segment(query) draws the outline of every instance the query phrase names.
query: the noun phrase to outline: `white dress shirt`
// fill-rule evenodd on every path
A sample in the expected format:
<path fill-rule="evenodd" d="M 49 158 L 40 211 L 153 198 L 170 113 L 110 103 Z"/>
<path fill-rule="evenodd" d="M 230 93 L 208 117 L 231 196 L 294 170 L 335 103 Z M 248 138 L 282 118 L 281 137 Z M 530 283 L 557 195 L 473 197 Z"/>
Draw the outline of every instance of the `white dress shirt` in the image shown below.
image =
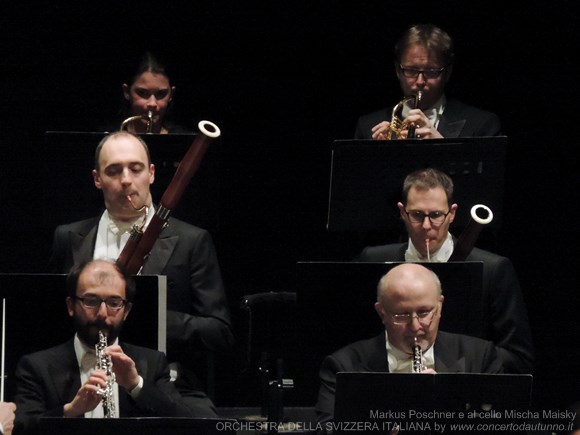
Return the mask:
<path fill-rule="evenodd" d="M 75 334 L 74 343 L 74 347 L 80 372 L 81 386 L 87 382 L 90 376 L 90 372 L 94 370 L 97 364 L 95 349 L 94 347 L 90 347 L 81 342 L 77 334 Z M 99 403 L 97 407 L 93 410 L 85 413 L 85 418 L 104 418 L 104 413 L 102 403 Z M 113 390 L 115 405 L 115 418 L 119 418 L 119 398 L 118 385 L 115 381 Z M 114 344 L 118 344 L 118 340 L 116 340 Z"/>
<path fill-rule="evenodd" d="M 96 259 L 109 259 L 116 260 L 119 256 L 126 244 L 130 236 L 133 226 L 142 224 L 143 216 L 132 222 L 120 222 L 113 219 L 106 209 L 100 219 L 97 230 L 97 234 L 93 258 Z M 149 208 L 147 219 L 144 228 L 145 229 L 152 219 L 155 212 L 155 208 L 152 204 Z"/>
<path fill-rule="evenodd" d="M 445 110 L 446 98 L 444 94 L 435 104 L 434 106 L 428 109 L 421 110 L 427 117 L 434 127 L 437 129 L 441 116 Z M 408 105 L 404 105 L 401 116 L 405 118 L 408 114 L 411 109 Z"/>
<path fill-rule="evenodd" d="M 389 372 L 392 373 L 412 373 L 412 368 L 413 356 L 393 346 L 389 341 L 387 331 L 385 330 L 387 352 Z M 434 350 L 432 345 L 428 350 L 423 352 L 422 359 L 423 364 L 426 368 L 435 369 L 434 358 Z"/>
<path fill-rule="evenodd" d="M 447 262 L 451 256 L 453 252 L 454 248 L 454 243 L 452 235 L 448 233 L 447 237 L 440 249 L 430 254 L 430 258 L 424 257 L 421 254 L 412 242 L 412 241 L 409 237 L 408 245 L 407 249 L 405 253 L 405 262 Z"/>

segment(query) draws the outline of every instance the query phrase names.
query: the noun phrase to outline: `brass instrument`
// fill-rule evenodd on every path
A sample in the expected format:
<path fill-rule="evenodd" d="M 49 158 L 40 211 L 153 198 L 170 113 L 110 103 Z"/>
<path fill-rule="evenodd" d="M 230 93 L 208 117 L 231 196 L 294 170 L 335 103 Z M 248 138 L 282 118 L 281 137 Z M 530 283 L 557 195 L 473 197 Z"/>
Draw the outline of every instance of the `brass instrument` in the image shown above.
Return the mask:
<path fill-rule="evenodd" d="M 489 224 L 493 219 L 493 213 L 489 207 L 478 203 L 471 208 L 471 218 L 467 225 L 455 244 L 453 252 L 448 261 L 465 261 L 465 260 L 472 250 L 479 235 L 484 225 Z M 477 213 L 480 210 L 483 210 L 488 216 L 481 218 Z"/>
<path fill-rule="evenodd" d="M 138 115 L 129 117 L 124 120 L 121 124 L 119 130 L 124 130 L 131 123 L 137 120 L 145 120 L 147 121 L 146 132 L 148 134 L 152 133 L 153 123 L 153 113 L 150 109 L 147 114 L 148 115 Z"/>
<path fill-rule="evenodd" d="M 99 388 L 97 393 L 101 398 L 101 403 L 103 408 L 104 418 L 116 418 L 116 410 L 114 398 L 114 393 L 115 375 L 112 369 L 112 361 L 110 356 L 105 355 L 105 350 L 107 346 L 107 337 L 99 330 L 99 340 L 95 347 L 96 357 L 97 361 L 96 368 L 105 371 L 107 378 L 107 386 L 103 389 Z"/>
<path fill-rule="evenodd" d="M 415 125 L 411 123 L 410 124 L 402 119 L 402 110 L 405 105 L 412 102 L 412 108 L 417 109 L 422 97 L 422 91 L 418 91 L 416 95 L 411 95 L 404 98 L 395 105 L 393 109 L 390 123 L 387 132 L 383 133 L 384 140 L 391 140 L 404 139 L 402 131 L 406 129 L 408 130 L 407 137 L 409 139 L 415 138 Z"/>
<path fill-rule="evenodd" d="M 423 363 L 422 358 L 423 358 L 422 354 L 422 350 L 421 346 L 417 342 L 417 337 L 414 338 L 414 343 L 412 347 L 413 354 L 412 369 L 412 373 L 420 373 L 427 368 Z"/>

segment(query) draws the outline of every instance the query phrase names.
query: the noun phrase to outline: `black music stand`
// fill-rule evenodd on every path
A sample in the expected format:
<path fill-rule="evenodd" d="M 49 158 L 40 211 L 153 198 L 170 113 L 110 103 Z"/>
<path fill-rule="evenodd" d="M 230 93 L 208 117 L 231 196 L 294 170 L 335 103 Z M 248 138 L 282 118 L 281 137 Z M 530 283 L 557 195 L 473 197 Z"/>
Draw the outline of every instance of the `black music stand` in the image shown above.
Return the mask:
<path fill-rule="evenodd" d="M 102 212 L 104 206 L 101 192 L 94 186 L 91 173 L 94 166 L 94 156 L 97 145 L 107 133 L 96 132 L 47 131 L 45 135 L 42 161 L 51 162 L 43 165 L 42 204 L 43 217 L 41 223 L 52 231 L 58 225 L 95 216 Z M 197 172 L 185 190 L 180 202 L 170 214 L 175 217 L 211 231 L 217 230 L 219 226 L 219 177 L 219 138 L 210 145 Z M 158 202 L 170 183 L 178 165 L 195 138 L 195 134 L 144 134 L 139 135 L 148 145 L 152 161 L 155 165 L 155 181 L 151 187 L 153 200 Z"/>
<path fill-rule="evenodd" d="M 398 423 L 403 433 L 490 433 L 494 434 L 515 433 L 514 429 L 507 429 L 509 424 L 525 424 L 526 411 L 530 411 L 532 387 L 532 375 L 477 374 L 463 373 L 441 373 L 436 375 L 383 373 L 339 372 L 337 376 L 334 420 L 338 427 L 347 428 L 339 424 L 352 422 L 367 423 L 367 427 L 378 427 L 384 431 L 376 433 L 388 433 L 394 423 Z M 474 424 L 471 429 L 452 429 L 451 424 Z M 353 431 L 340 431 L 336 433 L 352 433 Z M 485 425 L 478 430 L 476 424 Z M 363 431 L 354 433 L 373 433 Z"/>
<path fill-rule="evenodd" d="M 306 397 L 309 402 L 314 403 L 318 389 L 318 371 L 323 358 L 327 355 L 350 343 L 377 335 L 385 329 L 374 309 L 376 299 L 377 285 L 381 277 L 402 262 L 378 263 L 334 262 L 297 262 L 296 267 L 296 286 L 299 330 L 297 335 L 302 337 L 300 353 L 303 366 L 299 376 L 295 376 L 295 386 L 297 393 Z M 451 263 L 422 263 L 437 274 L 441 282 L 445 298 L 439 330 L 481 337 L 483 333 L 482 277 L 483 262 L 453 262 Z"/>
<path fill-rule="evenodd" d="M 67 276 L 63 274 L 0 274 L 0 299 L 6 299 L 5 340 L 6 359 L 5 364 L 6 375 L 5 396 L 10 399 L 15 392 L 14 373 L 18 361 L 21 356 L 57 345 L 66 341 L 75 335 L 71 319 L 68 315 L 65 302 L 66 294 L 65 282 Z M 137 291 L 134 304 L 121 333 L 121 339 L 130 343 L 159 350 L 164 352 L 166 348 L 166 306 L 167 276 L 145 275 L 135 277 Z"/>
<path fill-rule="evenodd" d="M 353 140 L 338 140 L 333 143 L 327 226 L 328 231 L 352 231 L 357 232 L 392 231 L 400 228 L 400 219 L 396 203 L 401 200 L 402 185 L 405 177 L 415 170 L 427 167 L 437 168 L 451 176 L 455 185 L 454 202 L 458 203 L 459 207 L 454 225 L 464 227 L 469 219 L 471 207 L 476 204 L 484 204 L 491 208 L 495 216 L 489 228 L 499 228 L 502 220 L 505 165 L 507 146 L 507 136 L 446 139 L 385 141 Z"/>
<path fill-rule="evenodd" d="M 131 433 L 142 435 L 158 435 L 164 433 L 175 435 L 190 435 L 194 434 L 213 435 L 236 435 L 236 420 L 232 419 L 206 418 L 129 418 L 107 419 L 66 418 L 48 417 L 41 417 L 40 422 L 40 434 L 52 435 L 56 434 L 63 435 Z"/>

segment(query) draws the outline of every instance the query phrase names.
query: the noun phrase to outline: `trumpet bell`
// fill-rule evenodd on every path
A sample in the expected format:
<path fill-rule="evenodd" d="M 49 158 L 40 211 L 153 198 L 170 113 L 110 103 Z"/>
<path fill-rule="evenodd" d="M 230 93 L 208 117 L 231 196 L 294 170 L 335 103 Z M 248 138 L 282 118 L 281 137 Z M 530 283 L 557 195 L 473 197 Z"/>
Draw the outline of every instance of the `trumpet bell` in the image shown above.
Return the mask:
<path fill-rule="evenodd" d="M 152 133 L 153 123 L 153 113 L 150 109 L 146 115 L 138 115 L 129 117 L 124 120 L 121 124 L 119 130 L 121 131 L 127 129 L 129 125 L 138 120 L 145 120 L 147 123 L 146 129 L 146 133 L 148 134 Z"/>

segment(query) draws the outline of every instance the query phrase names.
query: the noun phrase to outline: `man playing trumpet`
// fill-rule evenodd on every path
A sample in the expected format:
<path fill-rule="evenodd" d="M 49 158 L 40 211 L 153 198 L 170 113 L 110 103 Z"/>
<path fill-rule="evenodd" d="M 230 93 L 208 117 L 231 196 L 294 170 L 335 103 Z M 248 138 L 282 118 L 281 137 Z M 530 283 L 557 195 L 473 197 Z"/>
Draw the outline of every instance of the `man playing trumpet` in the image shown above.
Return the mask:
<path fill-rule="evenodd" d="M 495 114 L 467 105 L 457 100 L 445 97 L 445 87 L 451 76 L 454 59 L 453 41 L 447 33 L 432 24 L 413 25 L 406 31 L 395 45 L 395 71 L 404 97 L 422 95 L 417 108 L 407 105 L 403 106 L 401 117 L 404 126 L 401 132 L 402 137 L 406 139 L 408 132 L 407 126 L 413 126 L 415 138 L 465 137 L 476 136 L 497 136 L 500 131 L 500 120 Z M 389 129 L 392 119 L 392 110 L 387 108 L 372 113 L 359 118 L 355 133 L 355 139 L 371 139 L 380 140 L 389 138 Z"/>

